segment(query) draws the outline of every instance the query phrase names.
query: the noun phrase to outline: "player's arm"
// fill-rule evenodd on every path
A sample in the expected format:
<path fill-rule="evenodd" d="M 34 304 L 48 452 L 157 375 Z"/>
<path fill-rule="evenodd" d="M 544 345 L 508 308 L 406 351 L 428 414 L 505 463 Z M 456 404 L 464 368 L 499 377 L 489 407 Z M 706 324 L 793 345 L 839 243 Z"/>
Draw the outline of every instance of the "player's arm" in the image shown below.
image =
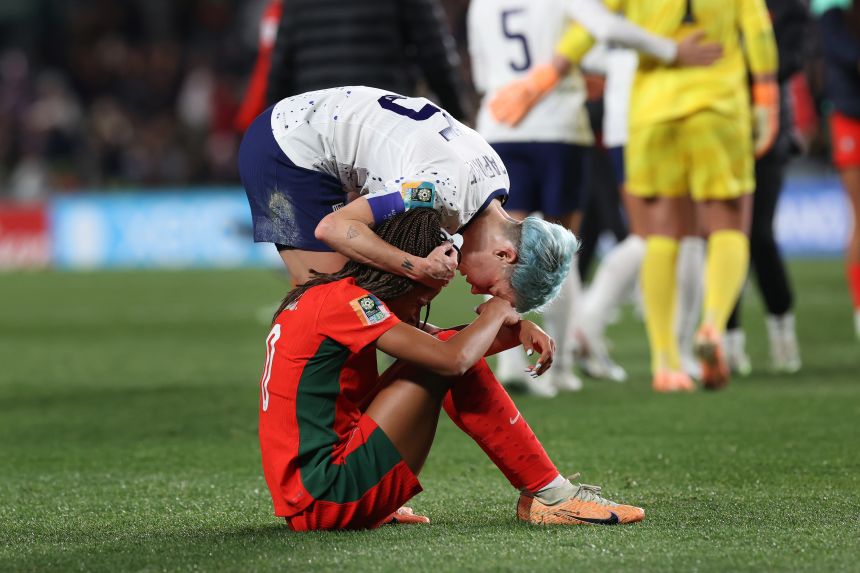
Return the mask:
<path fill-rule="evenodd" d="M 551 367 L 556 349 L 555 341 L 536 324 L 527 320 L 522 320 L 516 324 L 503 326 L 497 336 L 486 355 L 492 355 L 521 345 L 530 357 L 536 350 L 539 354 L 536 363 L 533 367 L 528 368 L 536 375 L 541 375 Z"/>
<path fill-rule="evenodd" d="M 399 323 L 380 336 L 376 342 L 377 348 L 396 358 L 408 361 L 445 376 L 456 376 L 461 375 L 478 362 L 488 351 L 496 339 L 500 329 L 505 325 L 519 322 L 519 316 L 506 300 L 494 298 L 485 303 L 481 313 L 476 320 L 448 340 L 443 341 L 406 323 Z"/>
<path fill-rule="evenodd" d="M 779 129 L 779 89 L 777 81 L 778 62 L 777 57 L 777 49 L 772 26 L 764 0 L 738 0 L 739 26 L 743 35 L 747 58 L 752 79 L 752 93 L 754 122 L 755 151 L 756 157 L 761 157 L 772 147 Z"/>
<path fill-rule="evenodd" d="M 340 253 L 357 262 L 373 266 L 382 270 L 403 276 L 435 288 L 443 286 L 453 278 L 457 263 L 456 251 L 451 244 L 446 243 L 433 250 L 427 258 L 416 257 L 388 244 L 372 231 L 372 227 L 383 220 L 379 215 L 375 215 L 366 197 L 359 197 L 342 208 L 327 215 L 318 225 L 315 230 L 315 237 Z"/>
<path fill-rule="evenodd" d="M 677 43 L 670 39 L 656 35 L 640 27 L 613 11 L 622 7 L 621 0 L 606 0 L 609 8 L 598 0 L 570 0 L 568 14 L 578 22 L 569 27 L 557 45 L 553 61 L 536 66 L 525 78 L 511 83 L 499 90 L 488 105 L 497 121 L 513 126 L 520 122 L 535 104 L 550 91 L 574 66 L 578 66 L 587 52 L 599 41 L 616 43 L 652 56 L 665 63 L 687 66 L 705 66 L 711 64 L 722 56 L 722 47 L 717 43 L 701 41 L 704 35 L 703 31 L 694 32 Z"/>

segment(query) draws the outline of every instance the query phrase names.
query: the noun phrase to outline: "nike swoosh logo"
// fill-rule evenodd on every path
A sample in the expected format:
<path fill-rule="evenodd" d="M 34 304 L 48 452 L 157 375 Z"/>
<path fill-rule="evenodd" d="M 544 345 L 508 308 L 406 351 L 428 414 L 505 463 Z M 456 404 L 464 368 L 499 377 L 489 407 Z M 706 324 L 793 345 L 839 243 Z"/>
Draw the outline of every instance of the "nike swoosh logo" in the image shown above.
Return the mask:
<path fill-rule="evenodd" d="M 520 418 L 521 416 L 520 412 L 517 412 L 517 414 L 514 418 L 510 418 L 509 421 L 511 425 L 515 424 Z"/>
<path fill-rule="evenodd" d="M 591 524 L 606 525 L 612 525 L 620 523 L 618 516 L 614 512 L 610 512 L 610 517 L 601 519 L 595 518 L 589 518 L 577 515 L 567 510 L 561 509 L 557 509 L 554 513 L 561 515 L 570 519 Z"/>

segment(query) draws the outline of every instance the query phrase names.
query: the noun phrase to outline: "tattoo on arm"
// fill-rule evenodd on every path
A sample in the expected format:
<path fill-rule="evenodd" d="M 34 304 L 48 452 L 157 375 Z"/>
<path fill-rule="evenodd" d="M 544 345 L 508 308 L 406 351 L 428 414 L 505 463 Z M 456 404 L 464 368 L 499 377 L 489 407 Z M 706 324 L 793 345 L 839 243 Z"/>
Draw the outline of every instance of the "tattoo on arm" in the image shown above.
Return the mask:
<path fill-rule="evenodd" d="M 346 238 L 348 239 L 352 239 L 358 236 L 359 234 L 358 230 L 352 225 L 350 225 L 347 230 L 346 234 Z"/>
<path fill-rule="evenodd" d="M 401 266 L 405 269 L 408 270 L 413 270 L 414 266 L 412 262 L 407 258 L 405 258 Z"/>

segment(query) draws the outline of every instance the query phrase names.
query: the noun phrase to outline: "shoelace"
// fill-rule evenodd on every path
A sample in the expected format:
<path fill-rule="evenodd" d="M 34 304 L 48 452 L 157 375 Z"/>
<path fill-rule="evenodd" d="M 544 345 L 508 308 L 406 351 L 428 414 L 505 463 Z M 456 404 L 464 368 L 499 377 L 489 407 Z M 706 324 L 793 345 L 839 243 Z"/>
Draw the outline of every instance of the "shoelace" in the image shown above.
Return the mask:
<path fill-rule="evenodd" d="M 576 484 L 578 488 L 573 497 L 584 501 L 597 503 L 601 505 L 611 506 L 618 505 L 613 502 L 604 498 L 600 495 L 601 487 L 594 485 L 579 483 L 581 484 Z M 568 480 L 572 482 L 581 476 L 578 471 L 577 473 L 567 477 Z"/>

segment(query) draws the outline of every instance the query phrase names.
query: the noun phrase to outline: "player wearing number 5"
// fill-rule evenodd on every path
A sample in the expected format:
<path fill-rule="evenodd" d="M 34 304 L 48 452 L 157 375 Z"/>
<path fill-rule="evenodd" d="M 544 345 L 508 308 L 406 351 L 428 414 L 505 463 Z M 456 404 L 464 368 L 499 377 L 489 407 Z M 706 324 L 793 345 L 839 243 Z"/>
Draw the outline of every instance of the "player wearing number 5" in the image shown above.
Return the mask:
<path fill-rule="evenodd" d="M 424 98 L 408 98 L 370 87 L 334 88 L 301 94 L 280 101 L 258 117 L 247 131 L 239 151 L 239 171 L 251 206 L 255 242 L 274 242 L 297 285 L 310 279 L 310 270 L 335 273 L 350 259 L 436 287 L 449 282 L 457 265 L 457 253 L 449 242 L 422 258 L 410 255 L 380 239 L 371 229 L 393 215 L 415 207 L 431 207 L 441 212 L 443 228 L 450 234 L 462 233 L 460 270 L 476 293 L 491 294 L 508 300 L 521 312 L 543 306 L 557 294 L 578 244 L 574 235 L 562 227 L 533 218 L 520 222 L 509 217 L 502 206 L 508 197 L 509 177 L 502 160 L 482 137 Z"/>

